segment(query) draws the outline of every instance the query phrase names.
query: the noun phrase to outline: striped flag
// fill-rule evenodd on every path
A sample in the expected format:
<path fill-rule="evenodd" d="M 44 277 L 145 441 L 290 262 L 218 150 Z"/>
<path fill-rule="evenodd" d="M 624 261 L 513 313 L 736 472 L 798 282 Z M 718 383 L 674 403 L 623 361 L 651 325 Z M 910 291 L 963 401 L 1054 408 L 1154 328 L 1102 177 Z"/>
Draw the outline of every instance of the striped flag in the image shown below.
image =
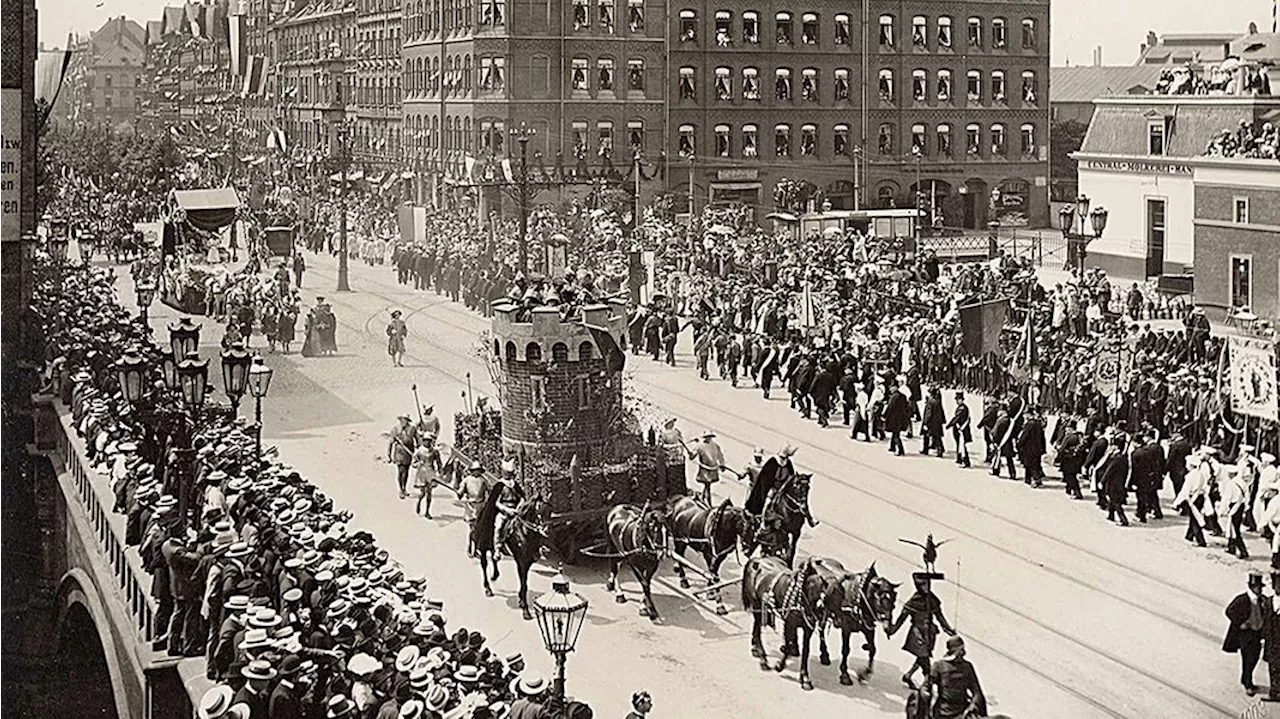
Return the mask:
<path fill-rule="evenodd" d="M 265 56 L 254 55 L 249 57 L 244 76 L 244 82 L 241 93 L 242 97 L 256 96 L 261 95 L 265 84 Z"/>
<path fill-rule="evenodd" d="M 245 17 L 241 15 L 232 15 L 227 17 L 227 33 L 230 61 L 230 68 L 232 77 L 242 77 L 246 69 L 245 57 L 247 50 L 245 26 Z"/>

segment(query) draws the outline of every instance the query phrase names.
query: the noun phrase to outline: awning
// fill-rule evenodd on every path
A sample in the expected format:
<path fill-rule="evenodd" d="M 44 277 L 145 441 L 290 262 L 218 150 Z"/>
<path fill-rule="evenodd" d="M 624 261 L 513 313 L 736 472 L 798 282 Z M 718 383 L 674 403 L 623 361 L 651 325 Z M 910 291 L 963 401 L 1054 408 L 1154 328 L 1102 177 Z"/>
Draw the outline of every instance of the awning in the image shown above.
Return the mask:
<path fill-rule="evenodd" d="M 199 190 L 173 190 L 173 197 L 175 205 L 186 213 L 186 221 L 193 226 L 206 231 L 215 231 L 232 223 L 240 204 L 237 193 L 231 188 Z"/>

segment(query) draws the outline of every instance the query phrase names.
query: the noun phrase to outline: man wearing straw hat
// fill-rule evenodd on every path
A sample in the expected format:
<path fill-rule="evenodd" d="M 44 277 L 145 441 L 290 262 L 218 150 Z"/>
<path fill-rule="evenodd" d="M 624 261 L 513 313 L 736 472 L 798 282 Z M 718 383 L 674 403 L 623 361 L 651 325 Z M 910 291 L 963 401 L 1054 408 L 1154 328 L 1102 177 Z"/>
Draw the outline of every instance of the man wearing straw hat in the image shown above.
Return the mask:
<path fill-rule="evenodd" d="M 714 432 L 708 431 L 701 436 L 701 442 L 689 451 L 689 458 L 697 462 L 697 471 L 696 480 L 703 485 L 702 497 L 709 507 L 712 502 L 711 485 L 718 482 L 720 473 L 725 467 L 723 450 L 714 440 L 715 436 Z"/>

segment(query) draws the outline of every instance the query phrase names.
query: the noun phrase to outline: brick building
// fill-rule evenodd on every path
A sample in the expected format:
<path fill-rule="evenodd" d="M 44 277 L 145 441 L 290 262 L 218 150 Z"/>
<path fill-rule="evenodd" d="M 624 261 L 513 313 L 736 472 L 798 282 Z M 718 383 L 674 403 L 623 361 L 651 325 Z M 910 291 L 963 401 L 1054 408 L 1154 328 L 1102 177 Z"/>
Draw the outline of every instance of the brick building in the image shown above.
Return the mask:
<path fill-rule="evenodd" d="M 858 206 L 911 206 L 920 190 L 925 205 L 949 226 L 984 227 L 990 219 L 1041 225 L 1047 216 L 1048 50 L 1048 0 L 1000 2 L 868 2 L 859 8 L 826 0 L 814 0 L 808 5 L 739 3 L 731 9 L 705 1 L 671 6 L 670 121 L 667 150 L 671 165 L 689 164 L 672 172 L 676 186 L 692 184 L 699 200 L 738 200 L 762 206 L 772 205 L 772 188 L 782 177 L 813 182 L 836 207 L 853 207 L 855 185 Z"/>
<path fill-rule="evenodd" d="M 355 28 L 356 42 L 354 57 L 344 65 L 349 84 L 354 89 L 356 104 L 355 123 L 352 134 L 351 150 L 354 157 L 369 166 L 379 168 L 379 172 L 399 168 L 401 161 L 401 115 L 402 87 L 401 54 L 402 49 L 400 0 L 356 0 Z"/>
<path fill-rule="evenodd" d="M 1189 160 L 1194 172 L 1194 216 L 1195 304 L 1204 307 L 1212 320 L 1222 320 L 1227 313 L 1248 306 L 1258 317 L 1280 320 L 1280 218 L 1280 167 L 1274 159 L 1206 158 Z"/>
<path fill-rule="evenodd" d="M 149 94 L 149 78 L 146 70 L 145 31 L 141 25 L 122 16 L 111 19 L 91 35 L 88 48 L 92 58 L 88 66 L 88 77 L 91 114 L 89 120 L 118 127 L 134 125 L 142 115 L 143 105 Z"/>
<path fill-rule="evenodd" d="M 355 32 L 356 4 L 353 0 L 304 4 L 285 15 L 273 25 L 274 63 L 274 96 L 278 98 L 279 124 L 286 134 L 294 156 L 309 160 L 335 155 L 333 120 L 346 117 L 349 107 L 354 108 L 354 99 L 350 90 L 349 60 L 356 45 Z"/>

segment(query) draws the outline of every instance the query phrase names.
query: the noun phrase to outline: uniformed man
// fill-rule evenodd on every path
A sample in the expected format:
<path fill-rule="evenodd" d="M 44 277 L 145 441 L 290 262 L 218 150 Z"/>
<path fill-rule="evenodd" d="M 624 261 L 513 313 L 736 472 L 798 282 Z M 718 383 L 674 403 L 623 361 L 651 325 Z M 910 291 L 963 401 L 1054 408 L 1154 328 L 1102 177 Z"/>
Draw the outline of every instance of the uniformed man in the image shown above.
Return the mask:
<path fill-rule="evenodd" d="M 986 699 L 973 666 L 965 657 L 965 644 L 961 637 L 953 635 L 947 642 L 947 654 L 932 665 L 928 677 L 928 683 L 932 691 L 934 719 L 959 719 L 970 716 L 987 717 Z"/>
<path fill-rule="evenodd" d="M 410 423 L 411 419 L 408 414 L 399 414 L 397 425 L 392 429 L 387 451 L 388 461 L 396 466 L 397 478 L 400 499 L 405 499 L 407 495 L 406 489 L 413 457 L 413 449 L 416 445 L 416 433 Z"/>
<path fill-rule="evenodd" d="M 476 557 L 473 539 L 475 522 L 480 510 L 483 506 L 489 489 L 489 485 L 480 462 L 474 461 L 461 481 L 458 496 L 464 507 L 464 517 L 472 531 L 469 531 L 468 553 L 472 558 Z"/>
<path fill-rule="evenodd" d="M 714 440 L 715 436 L 713 432 L 708 431 L 702 435 L 701 442 L 689 451 L 689 459 L 697 462 L 697 470 L 696 479 L 703 487 L 702 497 L 708 506 L 712 504 L 711 485 L 719 481 L 719 474 L 725 466 L 723 450 Z"/>

